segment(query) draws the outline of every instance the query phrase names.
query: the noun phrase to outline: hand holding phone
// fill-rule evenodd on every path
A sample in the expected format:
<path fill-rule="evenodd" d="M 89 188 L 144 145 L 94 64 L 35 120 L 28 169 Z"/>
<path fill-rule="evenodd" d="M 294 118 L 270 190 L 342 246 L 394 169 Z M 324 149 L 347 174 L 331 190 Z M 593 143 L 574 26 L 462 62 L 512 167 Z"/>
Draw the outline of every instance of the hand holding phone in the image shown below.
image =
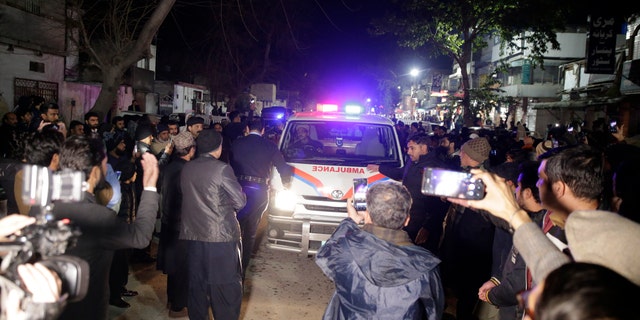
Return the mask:
<path fill-rule="evenodd" d="M 472 173 L 456 171 L 428 167 L 424 169 L 421 192 L 426 195 L 438 196 L 442 197 L 478 200 L 484 198 L 485 192 L 485 187 L 482 180 L 474 179 Z"/>
<path fill-rule="evenodd" d="M 354 206 L 357 211 L 366 211 L 366 194 L 368 187 L 367 178 L 354 178 L 353 181 Z"/>
<path fill-rule="evenodd" d="M 617 121 L 611 121 L 610 124 L 610 132 L 612 133 L 616 133 L 618 132 Z"/>

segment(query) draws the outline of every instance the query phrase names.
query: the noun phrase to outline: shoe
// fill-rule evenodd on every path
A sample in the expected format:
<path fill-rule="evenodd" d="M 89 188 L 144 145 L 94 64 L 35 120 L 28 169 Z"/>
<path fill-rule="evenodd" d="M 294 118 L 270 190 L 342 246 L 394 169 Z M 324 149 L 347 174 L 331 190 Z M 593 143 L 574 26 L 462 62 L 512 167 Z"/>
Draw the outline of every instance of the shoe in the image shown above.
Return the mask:
<path fill-rule="evenodd" d="M 139 293 L 136 291 L 130 290 L 126 290 L 121 293 L 121 296 L 126 297 L 130 297 L 137 296 Z"/>
<path fill-rule="evenodd" d="M 169 310 L 169 317 L 172 318 L 179 318 L 188 317 L 188 313 L 187 308 L 183 308 L 177 311 L 172 309 Z"/>
<path fill-rule="evenodd" d="M 131 305 L 127 302 L 121 299 L 115 299 L 111 300 L 110 298 L 109 304 L 116 307 L 121 308 L 129 308 Z"/>

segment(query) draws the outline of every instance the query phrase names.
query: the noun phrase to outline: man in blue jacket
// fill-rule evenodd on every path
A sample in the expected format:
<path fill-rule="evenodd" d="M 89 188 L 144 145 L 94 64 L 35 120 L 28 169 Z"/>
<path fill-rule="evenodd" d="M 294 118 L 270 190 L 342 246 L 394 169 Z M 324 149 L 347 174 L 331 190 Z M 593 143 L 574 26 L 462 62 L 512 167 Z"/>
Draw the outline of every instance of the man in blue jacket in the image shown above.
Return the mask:
<path fill-rule="evenodd" d="M 444 295 L 438 267 L 440 260 L 427 250 L 413 244 L 407 233 L 401 228 L 407 223 L 412 200 L 409 191 L 399 183 L 390 181 L 373 184 L 366 193 L 367 211 L 357 212 L 351 203 L 346 204 L 349 217 L 342 221 L 332 236 L 320 249 L 316 257 L 316 262 L 324 273 L 335 283 L 336 289 L 322 319 L 441 319 L 444 308 Z M 364 221 L 362 228 L 357 225 Z"/>

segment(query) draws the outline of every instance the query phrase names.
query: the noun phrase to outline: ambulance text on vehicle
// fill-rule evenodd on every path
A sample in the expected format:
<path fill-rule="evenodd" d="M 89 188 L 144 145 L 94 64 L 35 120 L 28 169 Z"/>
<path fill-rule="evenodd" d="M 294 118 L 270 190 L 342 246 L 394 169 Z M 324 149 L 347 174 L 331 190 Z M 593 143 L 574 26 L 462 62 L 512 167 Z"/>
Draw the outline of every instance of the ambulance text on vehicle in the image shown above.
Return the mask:
<path fill-rule="evenodd" d="M 342 219 L 347 218 L 346 203 L 353 195 L 353 178 L 366 178 L 369 185 L 389 179 L 379 173 L 371 173 L 365 168 L 369 164 L 383 164 L 387 166 L 402 167 L 404 162 L 401 146 L 391 120 L 377 115 L 364 115 L 330 112 L 306 112 L 294 114 L 287 122 L 278 145 L 285 158 L 286 162 L 295 169 L 290 189 L 284 189 L 275 169 L 271 181 L 271 197 L 269 206 L 267 238 L 269 248 L 297 252 L 303 255 L 315 254 L 324 241 L 328 239 Z M 302 135 L 307 135 L 312 142 L 306 145 L 300 142 Z"/>

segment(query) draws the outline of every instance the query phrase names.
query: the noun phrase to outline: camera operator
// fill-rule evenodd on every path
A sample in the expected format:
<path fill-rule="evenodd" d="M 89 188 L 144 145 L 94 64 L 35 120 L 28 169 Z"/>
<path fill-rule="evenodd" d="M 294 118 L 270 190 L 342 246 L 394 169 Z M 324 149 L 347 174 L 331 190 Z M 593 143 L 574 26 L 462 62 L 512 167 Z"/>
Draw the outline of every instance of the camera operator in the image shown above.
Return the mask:
<path fill-rule="evenodd" d="M 33 264 L 22 264 L 17 267 L 17 271 L 20 279 L 24 285 L 24 289 L 18 287 L 10 280 L 3 277 L 0 282 L 0 308 L 2 311 L 0 318 L 5 319 L 35 319 L 54 318 L 61 310 L 64 304 L 65 298 L 60 299 L 61 287 L 60 280 L 55 273 L 46 268 L 45 266 L 39 263 Z M 14 214 L 0 219 L 0 241 L 9 241 L 6 237 L 14 233 L 31 224 L 35 223 L 36 219 L 28 216 Z M 24 300 L 25 291 L 29 293 L 29 298 Z"/>
<path fill-rule="evenodd" d="M 159 197 L 155 188 L 159 172 L 156 158 L 151 153 L 142 154 L 143 178 L 144 189 L 135 222 L 129 224 L 118 218 L 115 212 L 96 203 L 94 189 L 105 177 L 107 160 L 105 147 L 101 140 L 78 136 L 69 138 L 62 147 L 60 155 L 60 168 L 84 172 L 87 186 L 83 201 L 74 203 L 55 203 L 53 214 L 56 219 L 68 219 L 81 229 L 82 235 L 78 238 L 76 246 L 68 249 L 65 254 L 78 257 L 88 262 L 90 268 L 88 292 L 83 300 L 68 305 L 61 315 L 60 319 L 81 319 L 91 315 L 96 319 L 107 319 L 109 293 L 108 288 L 109 272 L 114 250 L 126 248 L 144 248 L 150 243 L 158 209 Z"/>

